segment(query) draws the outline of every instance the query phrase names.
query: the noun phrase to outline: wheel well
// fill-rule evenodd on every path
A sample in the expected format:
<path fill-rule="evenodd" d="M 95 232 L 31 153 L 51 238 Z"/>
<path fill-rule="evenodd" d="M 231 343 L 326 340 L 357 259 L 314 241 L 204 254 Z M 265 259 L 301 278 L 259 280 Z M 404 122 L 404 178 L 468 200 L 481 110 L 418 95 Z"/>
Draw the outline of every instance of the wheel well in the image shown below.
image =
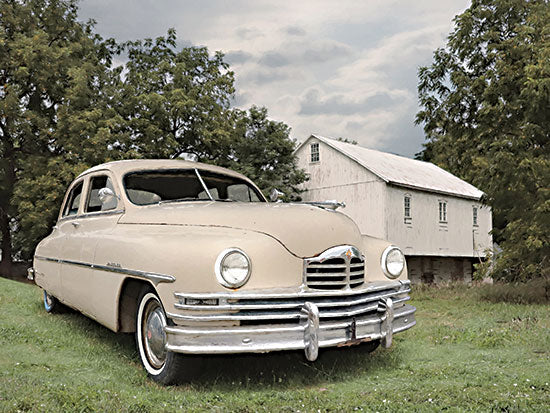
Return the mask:
<path fill-rule="evenodd" d="M 152 286 L 149 282 L 128 278 L 123 283 L 119 297 L 118 314 L 118 332 L 129 333 L 135 332 L 136 326 L 136 317 L 139 295 L 144 286 Z"/>

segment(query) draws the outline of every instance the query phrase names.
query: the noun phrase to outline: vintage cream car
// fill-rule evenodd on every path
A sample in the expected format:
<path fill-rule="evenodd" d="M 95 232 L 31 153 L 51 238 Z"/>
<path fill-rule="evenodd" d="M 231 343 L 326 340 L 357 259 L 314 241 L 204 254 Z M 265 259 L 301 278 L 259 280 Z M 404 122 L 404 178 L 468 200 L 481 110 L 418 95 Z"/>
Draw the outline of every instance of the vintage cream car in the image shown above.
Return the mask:
<path fill-rule="evenodd" d="M 54 230 L 37 247 L 29 275 L 44 291 L 44 306 L 49 312 L 64 304 L 81 312 L 116 332 L 134 332 L 141 361 L 151 377 L 162 383 L 174 383 L 186 369 L 184 354 L 236 353 L 302 349 L 310 362 L 317 358 L 319 348 L 360 344 L 372 350 L 381 342 L 386 347 L 391 346 L 393 334 L 415 326 L 415 308 L 408 304 L 410 287 L 403 255 L 399 249 L 383 240 L 361 235 L 356 225 L 346 216 L 323 205 L 268 202 L 257 187 L 245 176 L 223 168 L 199 163 L 175 160 L 134 160 L 106 163 L 84 171 L 69 187 Z"/>

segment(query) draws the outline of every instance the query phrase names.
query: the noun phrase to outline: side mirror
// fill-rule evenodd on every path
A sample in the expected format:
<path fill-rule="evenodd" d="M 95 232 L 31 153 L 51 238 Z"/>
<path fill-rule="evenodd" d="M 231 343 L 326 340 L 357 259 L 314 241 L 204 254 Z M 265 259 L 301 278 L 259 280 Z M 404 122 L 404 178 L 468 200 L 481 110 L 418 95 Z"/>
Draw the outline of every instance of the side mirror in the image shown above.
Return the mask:
<path fill-rule="evenodd" d="M 114 203 L 116 204 L 116 200 L 120 199 L 119 198 L 113 191 L 112 189 L 106 187 L 104 188 L 99 189 L 98 194 L 99 199 L 104 206 L 109 204 Z"/>
<path fill-rule="evenodd" d="M 277 202 L 280 197 L 284 195 L 284 193 L 280 191 L 275 188 L 274 187 L 270 193 L 270 198 L 271 202 Z"/>

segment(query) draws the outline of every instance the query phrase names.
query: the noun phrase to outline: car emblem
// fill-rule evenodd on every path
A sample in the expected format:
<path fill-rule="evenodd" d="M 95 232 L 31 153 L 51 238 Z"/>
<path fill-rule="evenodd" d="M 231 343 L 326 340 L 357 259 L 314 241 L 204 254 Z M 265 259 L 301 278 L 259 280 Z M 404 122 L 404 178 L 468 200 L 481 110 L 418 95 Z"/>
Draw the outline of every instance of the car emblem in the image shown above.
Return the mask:
<path fill-rule="evenodd" d="M 351 249 L 348 249 L 345 254 L 348 259 L 350 259 L 352 255 L 352 253 Z"/>

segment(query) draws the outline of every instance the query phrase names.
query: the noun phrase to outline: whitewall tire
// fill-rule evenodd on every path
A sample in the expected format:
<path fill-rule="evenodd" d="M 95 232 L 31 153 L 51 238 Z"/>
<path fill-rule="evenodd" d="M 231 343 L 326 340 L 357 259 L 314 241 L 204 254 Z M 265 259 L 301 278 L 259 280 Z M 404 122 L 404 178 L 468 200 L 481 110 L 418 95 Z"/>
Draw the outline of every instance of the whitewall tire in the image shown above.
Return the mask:
<path fill-rule="evenodd" d="M 179 354 L 165 350 L 166 336 L 164 329 L 168 323 L 164 309 L 156 293 L 149 287 L 143 289 L 138 300 L 138 305 L 136 319 L 136 343 L 140 358 L 143 365 L 149 376 L 154 380 L 163 384 L 176 384 L 180 379 L 184 372 L 184 362 L 183 357 Z"/>

